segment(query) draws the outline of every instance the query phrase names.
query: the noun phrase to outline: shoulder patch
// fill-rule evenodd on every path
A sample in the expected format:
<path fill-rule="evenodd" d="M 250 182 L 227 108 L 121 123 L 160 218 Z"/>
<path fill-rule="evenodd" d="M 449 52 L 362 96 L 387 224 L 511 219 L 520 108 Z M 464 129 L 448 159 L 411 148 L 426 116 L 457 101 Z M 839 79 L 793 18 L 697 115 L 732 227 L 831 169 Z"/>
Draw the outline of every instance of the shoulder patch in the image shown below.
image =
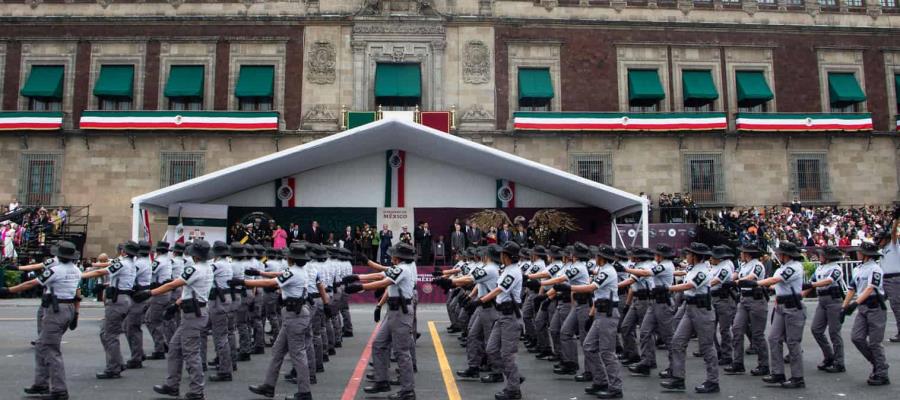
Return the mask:
<path fill-rule="evenodd" d="M 194 267 L 189 267 L 185 268 L 181 276 L 182 279 L 186 281 L 189 280 L 196 271 Z"/>
<path fill-rule="evenodd" d="M 280 283 L 284 283 L 290 279 L 292 276 L 293 278 L 293 274 L 290 270 L 286 270 L 277 278 Z"/>
<path fill-rule="evenodd" d="M 477 280 L 483 278 L 487 276 L 487 272 L 482 268 L 476 268 L 473 272 L 473 278 Z"/>
<path fill-rule="evenodd" d="M 660 264 L 656 264 L 651 270 L 654 274 L 658 274 L 663 272 L 666 269 Z"/>
<path fill-rule="evenodd" d="M 601 285 L 607 280 L 609 276 L 606 272 L 600 272 L 595 276 L 593 280 L 596 284 Z"/>
<path fill-rule="evenodd" d="M 47 258 L 49 259 L 45 259 L 43 262 L 44 267 L 49 267 L 56 263 L 54 258 Z"/>
<path fill-rule="evenodd" d="M 787 279 L 794 275 L 795 272 L 793 268 L 788 266 L 786 268 L 785 266 L 781 272 L 781 275 L 786 279 Z"/>
<path fill-rule="evenodd" d="M 568 278 L 571 279 L 576 277 L 579 273 L 578 269 L 573 265 L 567 269 L 565 273 Z"/>
<path fill-rule="evenodd" d="M 502 283 L 498 284 L 503 288 L 509 290 L 513 284 L 515 280 L 512 276 L 508 275 L 500 282 Z"/>
<path fill-rule="evenodd" d="M 557 264 L 555 264 L 551 266 L 548 271 L 551 275 L 554 275 L 558 273 L 561 267 Z"/>
<path fill-rule="evenodd" d="M 41 274 L 37 276 L 37 279 L 43 284 L 53 276 L 54 272 L 52 269 L 44 269 L 42 273 Z"/>
<path fill-rule="evenodd" d="M 753 270 L 753 274 L 756 275 L 757 278 L 761 278 L 761 276 L 763 272 L 763 267 L 760 265 L 756 265 Z"/>
<path fill-rule="evenodd" d="M 875 286 L 880 286 L 882 282 L 882 273 L 876 271 L 872 273 L 871 284 Z"/>
<path fill-rule="evenodd" d="M 122 269 L 124 267 L 119 259 L 114 259 L 108 269 L 109 273 L 115 273 Z"/>
<path fill-rule="evenodd" d="M 718 279 L 721 281 L 723 281 L 727 280 L 729 274 L 727 270 L 725 269 L 721 269 L 718 275 Z"/>
<path fill-rule="evenodd" d="M 535 274 L 539 272 L 540 272 L 540 266 L 538 265 L 532 265 L 531 268 L 530 273 Z"/>
<path fill-rule="evenodd" d="M 154 260 L 151 264 L 151 269 L 152 271 L 156 271 L 156 270 L 160 264 L 159 261 Z"/>
<path fill-rule="evenodd" d="M 695 284 L 696 288 L 697 287 L 701 286 L 706 279 L 706 274 L 702 272 L 698 272 L 691 281 Z"/>
<path fill-rule="evenodd" d="M 385 276 L 393 280 L 396 280 L 402 273 L 402 269 L 398 267 L 393 267 L 385 271 Z"/>
<path fill-rule="evenodd" d="M 839 269 L 833 269 L 831 273 L 831 277 L 835 282 L 839 281 L 842 275 L 842 271 Z"/>

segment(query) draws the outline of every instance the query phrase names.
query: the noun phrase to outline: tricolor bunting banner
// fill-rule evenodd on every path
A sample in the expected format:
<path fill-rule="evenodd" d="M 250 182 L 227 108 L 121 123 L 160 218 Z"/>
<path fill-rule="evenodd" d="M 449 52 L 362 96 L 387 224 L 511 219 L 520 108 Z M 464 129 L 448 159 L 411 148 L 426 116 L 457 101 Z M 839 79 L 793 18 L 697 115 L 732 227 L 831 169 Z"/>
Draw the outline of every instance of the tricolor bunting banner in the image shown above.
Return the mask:
<path fill-rule="evenodd" d="M 801 114 L 755 113 L 738 113 L 736 119 L 736 130 L 741 131 L 793 132 L 830 131 L 869 131 L 873 129 L 871 114 L 867 113 Z"/>
<path fill-rule="evenodd" d="M 515 195 L 516 189 L 515 182 L 503 179 L 498 179 L 496 182 L 496 208 L 515 208 Z"/>
<path fill-rule="evenodd" d="M 294 177 L 285 177 L 276 180 L 275 184 L 276 192 L 276 202 L 275 200 L 276 207 L 296 207 L 296 183 Z"/>
<path fill-rule="evenodd" d="M 399 150 L 387 150 L 386 155 L 385 200 L 385 207 L 405 207 L 405 151 Z"/>
<path fill-rule="evenodd" d="M 140 129 L 179 130 L 214 130 L 237 131 L 253 131 L 278 130 L 278 112 L 227 112 L 205 111 L 85 111 L 80 120 L 79 125 L 81 129 L 112 130 Z"/>
<path fill-rule="evenodd" d="M 705 131 L 724 130 L 728 127 L 725 113 L 619 113 L 587 112 L 514 112 L 514 126 L 515 130 L 538 131 Z"/>
<path fill-rule="evenodd" d="M 0 131 L 19 130 L 58 130 L 62 128 L 63 113 L 59 112 L 0 112 Z"/>

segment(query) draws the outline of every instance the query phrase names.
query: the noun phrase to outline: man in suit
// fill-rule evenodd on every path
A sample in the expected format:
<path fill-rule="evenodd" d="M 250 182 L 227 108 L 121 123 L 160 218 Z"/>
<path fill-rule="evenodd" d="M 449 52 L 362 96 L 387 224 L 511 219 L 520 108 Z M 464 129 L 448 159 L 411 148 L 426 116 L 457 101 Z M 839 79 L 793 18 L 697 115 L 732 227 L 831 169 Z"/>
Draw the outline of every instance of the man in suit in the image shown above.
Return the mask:
<path fill-rule="evenodd" d="M 477 222 L 471 221 L 467 228 L 466 237 L 467 241 L 470 246 L 480 246 L 482 239 L 482 231 L 478 227 Z"/>
<path fill-rule="evenodd" d="M 292 243 L 299 242 L 302 238 L 299 226 L 298 224 L 292 223 L 289 230 L 288 234 L 288 238 L 291 244 Z"/>
<path fill-rule="evenodd" d="M 311 228 L 306 233 L 306 241 L 317 244 L 321 244 L 323 240 L 323 235 L 317 221 L 312 221 Z"/>
<path fill-rule="evenodd" d="M 432 263 L 432 248 L 433 244 L 432 235 L 429 226 L 427 222 L 422 223 L 421 234 L 421 239 L 417 239 L 416 242 L 417 244 L 421 243 L 421 259 L 423 263 L 427 265 Z"/>
<path fill-rule="evenodd" d="M 451 254 L 455 255 L 462 251 L 466 249 L 466 237 L 462 230 L 461 224 L 454 224 L 454 230 L 451 234 L 450 240 L 451 248 Z"/>
<path fill-rule="evenodd" d="M 513 235 L 512 239 L 518 244 L 523 247 L 525 247 L 527 243 L 527 235 L 524 226 L 517 224 L 516 231 Z"/>
<path fill-rule="evenodd" d="M 389 229 L 388 224 L 383 224 L 383 229 L 378 233 L 380 238 L 380 259 L 379 259 L 381 263 L 387 263 L 390 259 L 387 251 L 392 245 L 393 232 Z"/>
<path fill-rule="evenodd" d="M 502 246 L 503 244 L 512 239 L 513 234 L 510 229 L 508 224 L 504 222 L 501 229 L 497 235 L 498 244 Z"/>

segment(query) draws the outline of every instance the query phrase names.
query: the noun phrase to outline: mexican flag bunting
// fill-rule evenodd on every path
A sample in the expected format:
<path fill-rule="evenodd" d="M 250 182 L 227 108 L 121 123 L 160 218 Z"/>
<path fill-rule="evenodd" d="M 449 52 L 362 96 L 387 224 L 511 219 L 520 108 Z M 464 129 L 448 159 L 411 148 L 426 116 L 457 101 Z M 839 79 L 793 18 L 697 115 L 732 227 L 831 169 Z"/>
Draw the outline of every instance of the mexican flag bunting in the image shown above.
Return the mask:
<path fill-rule="evenodd" d="M 276 180 L 275 184 L 276 190 L 276 207 L 280 208 L 283 207 L 296 207 L 296 197 L 295 178 L 291 177 L 285 177 Z"/>
<path fill-rule="evenodd" d="M 496 182 L 497 191 L 496 192 L 496 208 L 515 208 L 515 182 L 503 179 L 498 179 Z"/>
<path fill-rule="evenodd" d="M 385 198 L 385 207 L 405 207 L 405 151 L 399 150 L 387 150 L 386 155 Z"/>

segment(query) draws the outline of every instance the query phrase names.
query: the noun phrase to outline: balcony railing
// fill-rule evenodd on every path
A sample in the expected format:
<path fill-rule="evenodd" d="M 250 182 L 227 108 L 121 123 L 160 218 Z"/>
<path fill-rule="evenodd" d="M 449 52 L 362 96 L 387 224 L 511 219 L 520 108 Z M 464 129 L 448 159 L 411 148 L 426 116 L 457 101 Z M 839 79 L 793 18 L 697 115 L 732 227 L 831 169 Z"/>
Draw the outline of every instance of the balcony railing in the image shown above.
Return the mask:
<path fill-rule="evenodd" d="M 455 107 L 448 111 L 420 111 L 417 105 L 413 111 L 385 111 L 379 106 L 378 111 L 350 111 L 345 108 L 342 109 L 341 126 L 341 130 L 351 129 L 376 121 L 387 118 L 392 118 L 420 124 L 424 125 L 443 132 L 449 133 L 456 129 L 455 120 Z"/>

